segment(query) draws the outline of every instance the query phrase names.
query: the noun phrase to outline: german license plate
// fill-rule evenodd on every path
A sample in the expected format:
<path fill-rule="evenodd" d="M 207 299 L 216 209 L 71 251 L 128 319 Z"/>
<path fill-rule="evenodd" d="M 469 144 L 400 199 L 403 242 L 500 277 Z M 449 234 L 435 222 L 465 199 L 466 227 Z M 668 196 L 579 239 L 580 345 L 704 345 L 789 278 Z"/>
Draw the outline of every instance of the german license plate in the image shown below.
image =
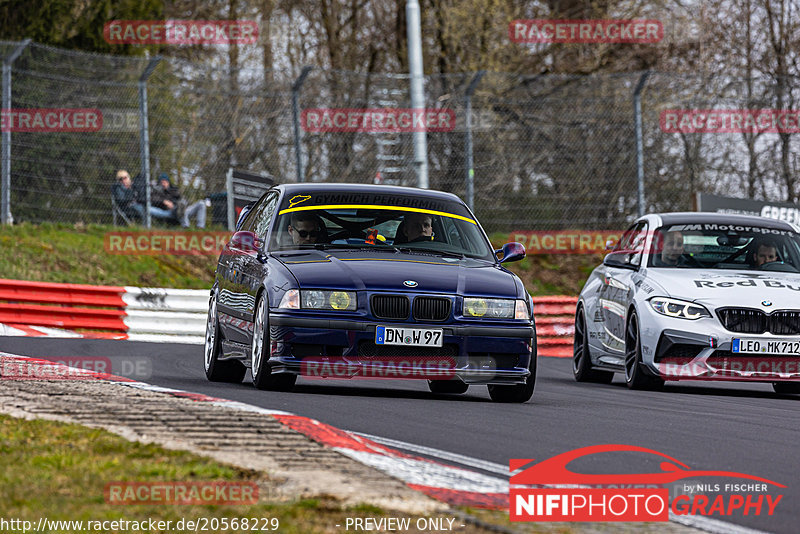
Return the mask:
<path fill-rule="evenodd" d="M 442 347 L 443 343 L 443 333 L 442 329 L 420 329 L 396 327 L 378 326 L 377 325 L 375 343 L 379 345 L 395 345 L 410 346 L 433 347 Z"/>
<path fill-rule="evenodd" d="M 776 355 L 789 355 L 800 356 L 800 340 L 774 339 L 733 338 L 732 343 L 732 353 L 752 353 Z"/>

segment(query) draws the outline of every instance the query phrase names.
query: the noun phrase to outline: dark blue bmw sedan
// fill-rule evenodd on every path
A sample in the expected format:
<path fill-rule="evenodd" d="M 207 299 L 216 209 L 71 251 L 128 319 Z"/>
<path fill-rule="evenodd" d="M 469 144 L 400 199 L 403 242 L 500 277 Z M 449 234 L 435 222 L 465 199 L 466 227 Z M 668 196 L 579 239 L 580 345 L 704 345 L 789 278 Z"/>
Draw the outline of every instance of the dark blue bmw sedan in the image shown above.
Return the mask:
<path fill-rule="evenodd" d="M 519 278 L 500 264 L 524 258 L 524 247 L 512 242 L 495 252 L 469 208 L 454 194 L 420 189 L 388 186 L 316 183 L 281 185 L 270 189 L 240 220 L 235 233 L 220 256 L 210 300 L 205 342 L 205 372 L 210 381 L 241 382 L 250 367 L 254 385 L 260 389 L 291 390 L 299 376 L 324 379 L 401 378 L 426 380 L 434 393 L 464 393 L 470 385 L 487 385 L 492 400 L 503 402 L 525 402 L 533 396 L 536 368 L 536 338 L 531 299 Z"/>

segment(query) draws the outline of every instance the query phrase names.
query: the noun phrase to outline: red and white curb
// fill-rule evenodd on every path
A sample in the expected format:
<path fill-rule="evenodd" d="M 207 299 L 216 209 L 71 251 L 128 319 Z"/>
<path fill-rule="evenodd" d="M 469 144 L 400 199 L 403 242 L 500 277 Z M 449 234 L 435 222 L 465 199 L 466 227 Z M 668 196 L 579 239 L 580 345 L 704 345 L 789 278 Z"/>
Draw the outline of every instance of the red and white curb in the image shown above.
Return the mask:
<path fill-rule="evenodd" d="M 15 337 L 43 337 L 73 339 L 105 339 L 165 343 L 190 344 L 204 344 L 204 336 L 173 335 L 165 334 L 128 333 L 118 332 L 78 332 L 66 329 L 33 325 L 13 324 L 6 324 L 0 323 L 0 336 Z"/>
<path fill-rule="evenodd" d="M 271 416 L 286 426 L 342 454 L 403 481 L 408 487 L 449 505 L 491 509 L 507 509 L 509 505 L 509 472 L 507 466 L 409 443 L 343 430 L 310 418 L 283 411 L 267 409 L 235 401 L 150 384 L 110 374 L 70 367 L 47 360 L 0 352 L 0 371 L 8 361 L 18 364 L 37 364 L 61 370 L 61 374 L 90 379 L 105 380 L 123 386 L 167 394 L 230 409 Z M 670 521 L 693 528 L 717 534 L 765 534 L 764 532 L 703 516 L 677 515 L 670 512 Z M 493 472 L 504 477 L 499 478 L 403 452 L 392 446 L 457 463 L 470 466 L 485 472 Z"/>
<path fill-rule="evenodd" d="M 271 416 L 290 428 L 361 463 L 375 468 L 406 483 L 411 488 L 452 505 L 502 509 L 508 506 L 508 480 L 489 476 L 420 457 L 407 454 L 351 432 L 339 429 L 312 419 L 287 412 L 267 409 L 235 401 L 149 384 L 110 374 L 75 368 L 43 359 L 20 356 L 0 352 L 1 370 L 8 362 L 19 365 L 40 365 L 48 367 L 48 375 L 73 376 L 80 379 L 93 379 L 110 381 L 120 385 L 149 391 L 158 392 L 226 408 Z"/>

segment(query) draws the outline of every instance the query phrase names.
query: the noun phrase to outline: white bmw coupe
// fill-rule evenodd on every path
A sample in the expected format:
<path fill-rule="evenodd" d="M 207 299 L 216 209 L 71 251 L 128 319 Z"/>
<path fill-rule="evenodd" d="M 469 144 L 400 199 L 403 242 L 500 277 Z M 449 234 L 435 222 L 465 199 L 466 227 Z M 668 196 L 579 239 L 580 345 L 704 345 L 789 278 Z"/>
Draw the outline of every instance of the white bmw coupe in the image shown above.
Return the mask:
<path fill-rule="evenodd" d="M 578 382 L 610 382 L 615 372 L 623 373 L 630 389 L 656 389 L 669 380 L 734 380 L 770 382 L 777 393 L 800 394 L 800 227 L 789 223 L 758 217 L 694 212 L 653 214 L 639 218 L 623 235 L 616 247 L 605 257 L 604 262 L 593 271 L 580 294 L 575 317 L 573 372 Z"/>

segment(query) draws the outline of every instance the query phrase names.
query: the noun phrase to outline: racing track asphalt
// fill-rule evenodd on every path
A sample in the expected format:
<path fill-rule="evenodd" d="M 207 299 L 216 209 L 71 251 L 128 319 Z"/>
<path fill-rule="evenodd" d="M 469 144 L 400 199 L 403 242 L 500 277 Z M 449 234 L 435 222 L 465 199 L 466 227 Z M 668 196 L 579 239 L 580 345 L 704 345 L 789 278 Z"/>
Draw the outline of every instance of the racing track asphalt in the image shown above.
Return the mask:
<path fill-rule="evenodd" d="M 249 374 L 241 385 L 210 383 L 204 378 L 201 346 L 104 340 L 0 337 L 0 351 L 51 359 L 80 356 L 106 357 L 112 360 L 151 358 L 153 376 L 132 378 L 157 385 L 191 391 L 311 417 L 340 428 L 416 444 L 506 465 L 511 458 L 545 459 L 579 447 L 609 443 L 636 445 L 658 450 L 696 469 L 734 471 L 774 480 L 787 486 L 773 516 L 713 517 L 763 531 L 795 533 L 800 520 L 800 396 L 776 396 L 768 384 L 699 383 L 668 383 L 663 392 L 628 391 L 619 375 L 611 385 L 575 384 L 568 359 L 540 358 L 534 399 L 522 405 L 492 403 L 484 386 L 474 386 L 465 395 L 433 395 L 423 381 L 300 379 L 293 393 L 257 391 L 249 382 Z M 569 465 L 573 470 L 589 473 L 659 472 L 658 460 L 628 453 L 607 453 L 601 458 L 586 458 Z M 693 478 L 693 483 L 724 484 L 732 479 Z"/>

